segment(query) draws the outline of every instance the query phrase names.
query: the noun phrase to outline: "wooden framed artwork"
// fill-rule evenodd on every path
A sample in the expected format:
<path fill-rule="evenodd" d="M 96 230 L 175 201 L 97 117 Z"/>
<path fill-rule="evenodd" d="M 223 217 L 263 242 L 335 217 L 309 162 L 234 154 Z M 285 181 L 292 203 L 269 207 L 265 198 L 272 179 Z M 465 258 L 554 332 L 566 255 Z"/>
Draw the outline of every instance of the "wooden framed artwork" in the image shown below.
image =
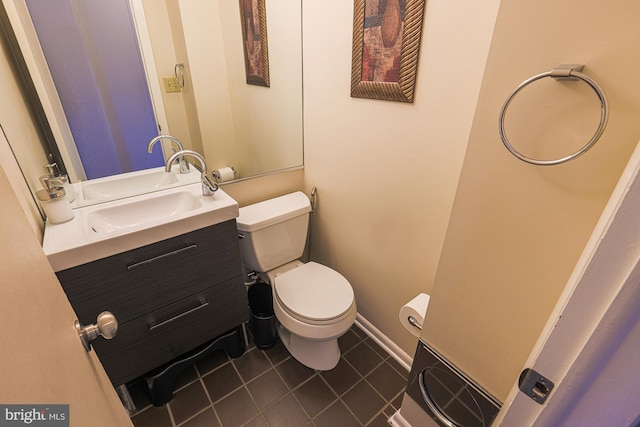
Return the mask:
<path fill-rule="evenodd" d="M 245 61 L 246 81 L 248 84 L 270 87 L 269 74 L 269 67 L 266 16 L 265 0 L 239 0 L 242 25 L 244 57 Z"/>
<path fill-rule="evenodd" d="M 351 96 L 355 97 L 402 102 L 413 102 L 425 4 L 425 0 L 355 0 L 354 7 Z"/>

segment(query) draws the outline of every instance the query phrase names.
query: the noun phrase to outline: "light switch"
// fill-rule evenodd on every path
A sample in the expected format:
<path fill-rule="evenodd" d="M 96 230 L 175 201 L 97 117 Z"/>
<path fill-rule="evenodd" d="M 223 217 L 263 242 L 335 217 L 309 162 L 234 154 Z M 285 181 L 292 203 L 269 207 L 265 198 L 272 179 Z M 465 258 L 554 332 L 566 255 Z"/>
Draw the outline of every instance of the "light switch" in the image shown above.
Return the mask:
<path fill-rule="evenodd" d="M 180 92 L 181 90 L 180 86 L 179 86 L 177 78 L 173 77 L 166 77 L 164 78 L 163 79 L 165 92 L 169 93 L 176 92 Z"/>

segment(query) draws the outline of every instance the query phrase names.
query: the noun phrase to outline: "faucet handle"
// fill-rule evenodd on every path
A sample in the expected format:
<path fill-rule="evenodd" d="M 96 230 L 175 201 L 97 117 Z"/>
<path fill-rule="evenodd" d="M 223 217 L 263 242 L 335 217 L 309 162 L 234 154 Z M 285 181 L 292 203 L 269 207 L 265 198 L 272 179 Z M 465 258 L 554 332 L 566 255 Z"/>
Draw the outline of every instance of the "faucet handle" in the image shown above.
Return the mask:
<path fill-rule="evenodd" d="M 216 179 L 213 180 L 217 182 L 212 182 L 208 175 L 207 175 L 203 173 L 202 178 L 203 194 L 206 195 L 213 195 L 213 193 L 219 189 L 219 186 Z"/>
<path fill-rule="evenodd" d="M 180 174 L 189 174 L 190 172 L 190 166 L 188 162 L 186 160 L 184 156 L 181 156 L 174 162 L 179 164 L 180 172 Z M 177 152 L 175 148 L 172 145 L 171 149 L 173 154 Z"/>
<path fill-rule="evenodd" d="M 191 156 L 195 158 L 200 162 L 201 174 L 201 180 L 203 195 L 210 196 L 220 188 L 217 183 L 211 181 L 208 175 L 207 168 L 205 160 L 203 156 L 197 152 L 192 150 L 181 150 L 171 155 L 167 160 L 165 168 L 165 172 L 171 172 L 171 165 L 178 157 Z"/>

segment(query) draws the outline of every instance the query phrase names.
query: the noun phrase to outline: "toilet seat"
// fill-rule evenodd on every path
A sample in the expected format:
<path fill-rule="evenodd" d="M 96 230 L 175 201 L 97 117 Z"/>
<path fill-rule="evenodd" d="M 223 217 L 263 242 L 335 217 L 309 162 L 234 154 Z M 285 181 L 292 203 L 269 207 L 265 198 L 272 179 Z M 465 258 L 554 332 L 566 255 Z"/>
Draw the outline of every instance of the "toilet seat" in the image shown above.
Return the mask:
<path fill-rule="evenodd" d="M 345 277 L 329 267 L 313 262 L 309 262 L 284 273 L 276 275 L 273 286 L 275 297 L 284 311 L 292 317 L 303 322 L 317 325 L 337 323 L 344 317 L 349 315 L 354 305 L 354 296 L 352 287 Z"/>

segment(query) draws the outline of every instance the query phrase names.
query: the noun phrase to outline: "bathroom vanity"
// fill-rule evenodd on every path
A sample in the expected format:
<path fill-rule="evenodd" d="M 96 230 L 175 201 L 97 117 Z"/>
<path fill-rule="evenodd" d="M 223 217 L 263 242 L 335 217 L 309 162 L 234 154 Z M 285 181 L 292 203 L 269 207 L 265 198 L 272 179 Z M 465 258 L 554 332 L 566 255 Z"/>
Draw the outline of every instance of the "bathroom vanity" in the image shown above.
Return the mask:
<path fill-rule="evenodd" d="M 91 343 L 114 386 L 119 386 L 144 375 L 150 388 L 154 405 L 161 405 L 171 399 L 173 379 L 182 366 L 215 349 L 226 349 L 233 358 L 243 353 L 245 344 L 242 326 L 250 317 L 243 276 L 235 218 L 238 214 L 238 204 L 221 190 L 214 196 L 203 197 L 197 184 L 119 201 L 75 210 L 75 218 L 66 224 L 47 225 L 43 247 L 70 302 L 83 326 L 95 323 L 97 314 L 106 311 L 113 313 L 118 323 L 117 335 L 109 340 L 99 338 Z M 172 203 L 166 218 L 154 218 L 145 209 L 150 205 L 156 215 L 162 211 L 164 200 Z M 175 201 L 188 197 L 194 200 L 188 209 L 176 209 Z M 158 371 L 164 376 L 159 394 L 153 390 Z M 147 221 L 131 220 L 137 217 L 144 217 Z"/>
<path fill-rule="evenodd" d="M 248 318 L 248 307 L 241 266 L 235 221 L 231 220 L 222 223 L 65 270 L 56 273 L 82 325 L 94 323 L 98 313 L 107 310 L 114 314 L 119 324 L 117 335 L 111 340 L 97 340 L 92 343 L 113 385 L 123 384 L 244 323 Z"/>

